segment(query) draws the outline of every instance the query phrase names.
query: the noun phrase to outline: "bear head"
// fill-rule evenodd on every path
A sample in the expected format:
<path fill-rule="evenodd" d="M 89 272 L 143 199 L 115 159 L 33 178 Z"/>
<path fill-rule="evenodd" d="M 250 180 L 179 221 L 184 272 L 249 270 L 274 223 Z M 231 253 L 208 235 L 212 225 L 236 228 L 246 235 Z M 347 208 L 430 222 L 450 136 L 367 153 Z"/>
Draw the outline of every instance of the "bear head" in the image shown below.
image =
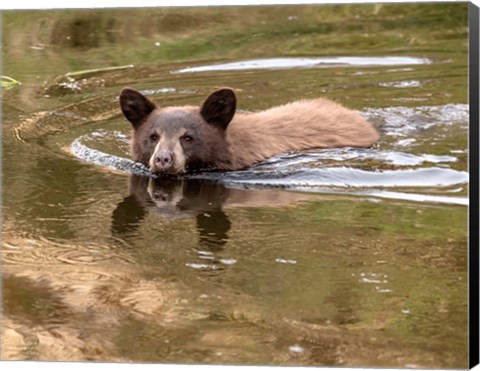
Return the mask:
<path fill-rule="evenodd" d="M 120 106 L 124 115 L 133 127 L 132 146 L 132 152 L 133 160 L 141 162 L 148 166 L 153 173 L 160 174 L 180 174 L 191 171 L 218 168 L 228 168 L 231 156 L 225 132 L 235 113 L 236 107 L 236 98 L 234 92 L 230 89 L 226 88 L 215 91 L 205 101 L 201 107 L 187 106 L 161 108 L 138 91 L 130 88 L 126 88 L 121 91 L 120 98 Z"/>

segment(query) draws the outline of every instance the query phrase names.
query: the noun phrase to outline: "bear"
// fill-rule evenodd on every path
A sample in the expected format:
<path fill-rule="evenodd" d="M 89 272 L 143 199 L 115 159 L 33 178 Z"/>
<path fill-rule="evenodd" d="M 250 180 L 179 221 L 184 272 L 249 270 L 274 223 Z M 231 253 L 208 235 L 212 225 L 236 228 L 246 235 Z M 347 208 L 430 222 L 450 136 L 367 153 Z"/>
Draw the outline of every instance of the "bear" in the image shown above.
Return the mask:
<path fill-rule="evenodd" d="M 234 91 L 229 88 L 222 88 L 211 93 L 201 106 L 185 106 L 159 107 L 139 91 L 131 88 L 124 88 L 119 95 L 120 109 L 133 128 L 131 149 L 133 160 L 147 165 L 152 173 L 178 175 L 191 172 L 209 170 L 240 170 L 280 153 L 296 150 L 315 148 L 355 147 L 369 148 L 379 140 L 379 134 L 373 126 L 358 113 L 325 98 L 297 101 L 258 112 L 236 112 L 237 100 Z"/>

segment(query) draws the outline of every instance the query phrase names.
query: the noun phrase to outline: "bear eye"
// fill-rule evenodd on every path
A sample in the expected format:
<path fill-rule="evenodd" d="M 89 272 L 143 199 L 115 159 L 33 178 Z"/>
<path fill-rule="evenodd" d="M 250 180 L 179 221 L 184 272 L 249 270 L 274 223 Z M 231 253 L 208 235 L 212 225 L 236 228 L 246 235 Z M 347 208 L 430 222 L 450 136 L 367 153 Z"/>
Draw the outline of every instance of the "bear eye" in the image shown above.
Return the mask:
<path fill-rule="evenodd" d="M 157 141 L 159 137 L 158 134 L 154 133 L 153 133 L 149 136 L 152 141 Z"/>
<path fill-rule="evenodd" d="M 188 135 L 184 135 L 181 139 L 186 142 L 191 142 L 195 139 L 192 136 Z"/>

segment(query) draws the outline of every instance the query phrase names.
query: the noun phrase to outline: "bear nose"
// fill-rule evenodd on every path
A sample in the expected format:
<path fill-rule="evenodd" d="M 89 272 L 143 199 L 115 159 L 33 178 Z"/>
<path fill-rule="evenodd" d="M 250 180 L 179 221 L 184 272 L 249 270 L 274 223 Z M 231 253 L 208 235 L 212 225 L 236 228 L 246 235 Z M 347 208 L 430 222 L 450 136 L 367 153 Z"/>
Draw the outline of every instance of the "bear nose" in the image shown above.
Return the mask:
<path fill-rule="evenodd" d="M 156 166 L 160 168 L 165 170 L 171 167 L 173 162 L 173 155 L 171 152 L 167 151 L 160 151 L 156 154 L 155 158 L 155 162 Z"/>

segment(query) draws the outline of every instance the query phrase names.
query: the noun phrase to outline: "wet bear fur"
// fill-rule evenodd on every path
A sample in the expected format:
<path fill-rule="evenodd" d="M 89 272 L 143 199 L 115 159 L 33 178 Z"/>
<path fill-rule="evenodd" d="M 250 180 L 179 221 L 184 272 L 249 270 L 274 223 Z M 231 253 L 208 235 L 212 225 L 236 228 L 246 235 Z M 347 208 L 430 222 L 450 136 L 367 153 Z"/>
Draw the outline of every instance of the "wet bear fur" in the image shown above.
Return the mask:
<path fill-rule="evenodd" d="M 378 141 L 379 135 L 372 125 L 356 112 L 346 108 L 339 104 L 323 98 L 298 101 L 258 112 L 246 113 L 236 113 L 236 97 L 233 90 L 226 88 L 215 91 L 205 101 L 201 107 L 192 106 L 160 107 L 136 90 L 127 87 L 120 93 L 120 105 L 123 113 L 133 126 L 132 147 L 132 159 L 143 163 L 154 173 L 179 174 L 192 171 L 209 169 L 238 170 L 283 152 L 313 148 L 358 147 L 369 147 Z"/>

